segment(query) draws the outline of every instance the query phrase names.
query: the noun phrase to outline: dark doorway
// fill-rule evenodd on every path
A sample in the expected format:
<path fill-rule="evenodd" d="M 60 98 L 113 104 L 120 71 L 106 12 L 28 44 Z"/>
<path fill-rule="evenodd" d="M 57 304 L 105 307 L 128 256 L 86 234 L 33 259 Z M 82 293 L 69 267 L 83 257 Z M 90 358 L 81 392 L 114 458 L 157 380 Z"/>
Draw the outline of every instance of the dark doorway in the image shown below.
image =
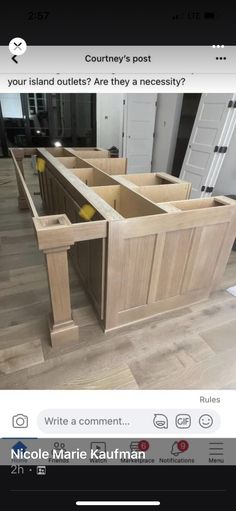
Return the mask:
<path fill-rule="evenodd" d="M 31 93 L 27 94 L 0 94 L 0 156 L 8 156 L 8 148 L 13 147 L 46 147 L 53 146 L 56 142 L 60 142 L 62 146 L 74 147 L 83 147 L 96 146 L 96 94 L 54 94 Z"/>
<path fill-rule="evenodd" d="M 175 152 L 173 163 L 172 171 L 172 175 L 179 177 L 185 155 L 191 134 L 196 115 L 201 97 L 201 94 L 191 94 L 188 93 L 183 95 L 183 100 L 180 120 Z"/>
<path fill-rule="evenodd" d="M 85 147 L 96 146 L 96 94 L 88 94 L 47 94 L 48 115 L 50 138 L 50 144 L 54 145 L 55 141 L 60 141 L 64 147 Z"/>

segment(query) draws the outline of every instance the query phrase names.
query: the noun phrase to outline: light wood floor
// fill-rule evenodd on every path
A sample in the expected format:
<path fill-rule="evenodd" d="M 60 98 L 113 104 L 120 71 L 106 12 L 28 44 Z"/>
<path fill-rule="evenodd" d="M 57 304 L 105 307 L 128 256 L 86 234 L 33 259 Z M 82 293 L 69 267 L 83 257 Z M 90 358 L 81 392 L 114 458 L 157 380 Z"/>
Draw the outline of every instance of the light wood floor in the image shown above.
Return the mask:
<path fill-rule="evenodd" d="M 81 324 L 79 344 L 59 350 L 51 349 L 47 327 L 47 315 L 49 308 L 49 301 L 45 267 L 42 254 L 38 251 L 33 232 L 31 217 L 28 212 L 19 212 L 17 206 L 17 194 L 14 173 L 10 159 L 0 159 L 0 166 L 0 306 L 0 389 L 167 389 L 236 388 L 236 299 L 227 293 L 224 289 L 236 284 L 236 252 L 232 252 L 228 266 L 218 291 L 213 294 L 209 300 L 174 312 L 161 315 L 156 319 L 105 335 L 102 331 L 85 294 L 78 283 L 77 277 L 71 268 L 71 279 L 72 299 L 75 315 Z M 33 173 L 29 163 L 27 167 L 27 181 L 33 194 L 38 191 L 37 177 Z M 35 199 L 39 205 L 39 198 L 36 194 Z"/>

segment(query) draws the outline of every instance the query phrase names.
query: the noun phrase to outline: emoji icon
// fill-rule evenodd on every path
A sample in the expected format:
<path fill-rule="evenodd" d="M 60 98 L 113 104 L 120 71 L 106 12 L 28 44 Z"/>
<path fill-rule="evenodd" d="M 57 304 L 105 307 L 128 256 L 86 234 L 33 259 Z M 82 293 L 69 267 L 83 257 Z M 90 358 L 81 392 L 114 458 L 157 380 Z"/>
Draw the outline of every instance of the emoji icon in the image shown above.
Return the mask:
<path fill-rule="evenodd" d="M 203 414 L 199 419 L 199 423 L 201 427 L 206 429 L 210 428 L 213 424 L 213 420 L 212 416 L 211 416 L 207 414 Z"/>

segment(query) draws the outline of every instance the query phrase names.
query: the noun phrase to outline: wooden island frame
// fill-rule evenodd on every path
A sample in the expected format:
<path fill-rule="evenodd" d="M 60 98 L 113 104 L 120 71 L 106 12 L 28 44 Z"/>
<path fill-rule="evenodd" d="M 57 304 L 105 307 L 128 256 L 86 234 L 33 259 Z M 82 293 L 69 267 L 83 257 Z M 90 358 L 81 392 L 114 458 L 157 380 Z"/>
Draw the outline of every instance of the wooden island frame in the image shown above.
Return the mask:
<path fill-rule="evenodd" d="M 236 234 L 236 201 L 223 196 L 198 199 L 190 199 L 191 185 L 169 174 L 161 173 L 126 174 L 127 162 L 125 158 L 110 158 L 108 151 L 97 148 L 14 148 L 10 150 L 15 169 L 19 195 L 18 200 L 19 209 L 29 208 L 32 214 L 34 227 L 39 249 L 45 254 L 51 303 L 50 332 L 52 346 L 79 339 L 79 326 L 75 323 L 71 306 L 68 261 L 69 251 L 80 279 L 91 300 L 102 328 L 105 332 L 155 316 L 160 313 L 185 306 L 207 298 L 217 286 L 224 272 Z M 24 178 L 24 158 L 33 155 L 44 161 L 43 169 L 39 174 L 40 191 L 45 215 L 39 216 Z M 80 210 L 87 203 L 96 211 L 91 221 L 86 222 L 80 216 Z"/>

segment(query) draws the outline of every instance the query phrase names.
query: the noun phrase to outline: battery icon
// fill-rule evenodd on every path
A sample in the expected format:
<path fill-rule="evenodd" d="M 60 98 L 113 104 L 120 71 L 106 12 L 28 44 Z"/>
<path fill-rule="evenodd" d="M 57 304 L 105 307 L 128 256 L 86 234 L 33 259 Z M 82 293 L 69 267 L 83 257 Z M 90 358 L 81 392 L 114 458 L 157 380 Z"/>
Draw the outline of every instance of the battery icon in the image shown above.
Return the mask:
<path fill-rule="evenodd" d="M 204 18 L 207 19 L 214 19 L 215 17 L 215 13 L 213 12 L 205 12 L 204 14 Z"/>

